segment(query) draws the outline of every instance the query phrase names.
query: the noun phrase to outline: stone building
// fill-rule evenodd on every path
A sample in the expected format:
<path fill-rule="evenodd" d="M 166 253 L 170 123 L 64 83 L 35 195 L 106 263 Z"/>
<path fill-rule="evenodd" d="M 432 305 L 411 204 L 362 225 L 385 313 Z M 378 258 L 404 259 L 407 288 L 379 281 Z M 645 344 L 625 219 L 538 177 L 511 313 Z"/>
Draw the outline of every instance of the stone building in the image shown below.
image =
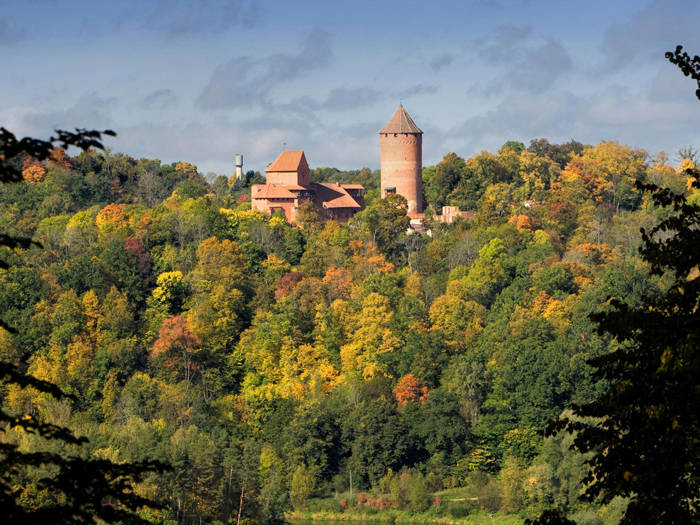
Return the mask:
<path fill-rule="evenodd" d="M 420 218 L 423 211 L 422 190 L 422 131 L 415 123 L 401 104 L 387 124 L 379 131 L 380 142 L 381 195 L 383 199 L 388 194 L 397 193 L 405 197 L 408 203 L 408 216 L 415 219 Z"/>
<path fill-rule="evenodd" d="M 364 207 L 363 186 L 356 184 L 316 183 L 310 182 L 310 170 L 303 150 L 282 152 L 273 163 L 266 168 L 266 184 L 259 184 L 251 186 L 251 198 L 252 208 L 270 214 L 281 211 L 290 223 L 295 223 L 301 204 L 306 201 L 311 202 L 322 219 L 332 219 L 343 223 Z"/>

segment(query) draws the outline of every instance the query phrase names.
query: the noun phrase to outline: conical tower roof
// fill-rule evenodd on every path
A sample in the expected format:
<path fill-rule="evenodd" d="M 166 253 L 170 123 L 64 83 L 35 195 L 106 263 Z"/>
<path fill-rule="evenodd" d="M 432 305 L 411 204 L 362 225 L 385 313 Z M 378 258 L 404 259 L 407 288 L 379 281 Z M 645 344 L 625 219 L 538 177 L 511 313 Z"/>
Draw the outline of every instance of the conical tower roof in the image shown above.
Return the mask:
<path fill-rule="evenodd" d="M 422 130 L 418 127 L 401 104 L 394 114 L 385 126 L 379 132 L 379 134 L 407 133 L 414 134 L 423 134 Z"/>

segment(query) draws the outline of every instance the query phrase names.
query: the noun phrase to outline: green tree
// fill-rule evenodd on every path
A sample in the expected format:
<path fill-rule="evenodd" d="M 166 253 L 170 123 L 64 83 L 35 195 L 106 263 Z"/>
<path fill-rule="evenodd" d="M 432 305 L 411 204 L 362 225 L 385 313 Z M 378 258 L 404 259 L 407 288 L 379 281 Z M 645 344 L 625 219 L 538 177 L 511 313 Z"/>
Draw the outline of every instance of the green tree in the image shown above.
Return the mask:
<path fill-rule="evenodd" d="M 56 444 L 66 450 L 84 445 L 88 439 L 77 437 L 67 428 L 42 421 L 32 413 L 14 414 L 1 407 L 0 412 L 0 430 L 4 435 L 0 447 L 0 506 L 3 510 L 3 521 L 8 524 L 33 523 L 86 523 L 98 519 L 108 523 L 128 521 L 132 523 L 148 523 L 136 514 L 137 509 L 144 506 L 158 507 L 156 503 L 137 494 L 134 485 L 156 468 L 163 468 L 160 464 L 152 462 L 116 464 L 108 460 L 100 459 L 86 460 L 78 454 L 62 454 L 54 451 Z M 65 148 L 76 146 L 84 150 L 91 148 L 103 149 L 101 141 L 102 134 L 114 136 L 113 132 L 108 130 L 103 132 L 82 130 L 71 132 L 57 130 L 57 136 L 46 141 L 25 137 L 19 141 L 8 129 L 0 128 L 0 183 L 19 183 L 22 179 L 19 160 L 26 154 L 40 161 L 48 159 L 56 143 Z M 0 378 L 12 385 L 31 388 L 60 400 L 71 399 L 56 386 L 28 375 L 15 364 L 2 361 L 0 365 Z M 43 476 L 39 471 L 36 487 L 51 496 L 45 505 L 35 508 L 19 498 L 22 487 L 18 483 L 26 472 L 41 467 L 49 467 Z M 18 430 L 39 436 L 55 446 L 51 449 L 25 451 L 8 436 L 8 432 Z M 36 242 L 0 231 L 0 247 L 27 249 Z M 10 325 L 0 319 L 0 330 L 15 331 Z M 9 263 L 0 258 L 0 269 L 9 269 Z"/>
<path fill-rule="evenodd" d="M 498 238 L 494 238 L 479 251 L 479 256 L 470 269 L 466 277 L 461 280 L 466 290 L 467 296 L 484 305 L 490 305 L 502 288 L 507 283 L 508 275 L 504 267 L 506 253 L 503 241 Z"/>
<path fill-rule="evenodd" d="M 353 222 L 357 223 L 366 231 L 377 248 L 391 261 L 398 261 L 403 254 L 406 232 L 411 221 L 407 215 L 407 202 L 403 196 L 396 194 L 390 194 L 386 198 L 377 200 L 354 217 Z"/>
<path fill-rule="evenodd" d="M 579 142 L 572 140 L 566 143 L 558 145 L 552 144 L 544 137 L 539 139 L 531 139 L 528 151 L 535 154 L 539 157 L 546 157 L 558 163 L 563 170 L 573 155 L 580 155 L 587 146 Z"/>
<path fill-rule="evenodd" d="M 312 474 L 304 464 L 300 464 L 293 472 L 290 483 L 290 498 L 293 505 L 297 507 L 301 506 L 308 498 L 312 493 L 314 489 L 314 479 Z"/>
<path fill-rule="evenodd" d="M 428 509 L 430 505 L 430 493 L 427 486 L 425 478 L 421 473 L 417 472 L 411 476 L 409 494 L 411 510 L 415 512 L 422 512 Z"/>
<path fill-rule="evenodd" d="M 595 368 L 594 378 L 609 382 L 610 388 L 595 401 L 573 408 L 577 416 L 598 418 L 600 422 L 595 425 L 563 418 L 551 426 L 551 432 L 564 428 L 578 433 L 573 446 L 581 452 L 597 451 L 588 461 L 591 471 L 586 481 L 590 483 L 584 495 L 589 501 L 599 496 L 604 504 L 618 496 L 630 497 L 630 501 L 622 523 L 692 523 L 700 519 L 700 424 L 696 410 L 700 395 L 699 321 L 700 279 L 697 268 L 700 263 L 700 208 L 687 203 L 685 197 L 652 186 L 638 185 L 651 193 L 657 205 L 672 207 L 673 213 L 649 232 L 642 231 L 644 245 L 640 251 L 654 274 L 671 276 L 674 282 L 666 292 L 645 296 L 640 307 L 631 307 L 619 301 L 613 301 L 614 310 L 594 315 L 600 331 L 611 334 L 619 343 L 618 349 L 590 361 Z M 659 236 L 659 232 L 673 232 L 673 237 Z"/>
<path fill-rule="evenodd" d="M 434 210 L 440 212 L 447 203 L 448 196 L 464 175 L 465 171 L 465 160 L 454 153 L 448 153 L 441 162 L 436 165 L 434 171 L 426 171 L 424 175 L 425 192 L 427 200 Z"/>
<path fill-rule="evenodd" d="M 564 417 L 552 422 L 547 430 L 550 435 L 564 429 L 576 433 L 572 448 L 584 453 L 593 453 L 586 461 L 590 469 L 584 481 L 588 484 L 582 498 L 589 501 L 600 500 L 604 505 L 619 495 L 630 500 L 621 523 L 696 523 L 700 516 L 700 479 L 698 475 L 700 452 L 700 423 L 697 417 L 697 404 L 700 399 L 700 358 L 698 333 L 700 289 L 700 275 L 697 270 L 700 260 L 700 208 L 687 202 L 684 196 L 650 185 L 639 184 L 638 188 L 651 192 L 655 203 L 672 209 L 670 215 L 649 232 L 642 230 L 643 244 L 641 254 L 650 265 L 653 274 L 665 275 L 674 281 L 665 292 L 646 293 L 640 306 L 631 306 L 618 300 L 612 300 L 612 310 L 593 315 L 601 333 L 611 334 L 617 342 L 614 351 L 588 361 L 594 368 L 593 377 L 610 385 L 602 395 L 590 403 L 574 406 L 573 413 L 580 418 L 595 418 L 595 423 Z"/>
<path fill-rule="evenodd" d="M 383 397 L 363 401 L 354 408 L 343 422 L 343 442 L 352 443 L 352 455 L 348 463 L 354 475 L 358 476 L 360 485 L 367 484 L 375 485 L 387 471 L 388 467 L 398 471 L 408 460 L 409 442 L 407 436 L 407 429 L 403 420 L 392 404 Z"/>
<path fill-rule="evenodd" d="M 700 331 L 700 272 L 700 207 L 689 203 L 685 197 L 655 186 L 637 183 L 637 188 L 649 192 L 657 205 L 670 208 L 672 212 L 648 233 L 642 228 L 643 247 L 639 250 L 655 275 L 666 276 L 673 281 L 666 291 L 645 295 L 640 306 L 630 306 L 618 300 L 612 300 L 612 310 L 594 314 L 593 319 L 599 323 L 599 331 L 613 336 L 618 343 L 614 351 L 591 360 L 594 379 L 606 381 L 610 386 L 602 395 L 590 403 L 574 406 L 573 413 L 580 417 L 596 418 L 596 424 L 564 417 L 552 422 L 547 430 L 550 434 L 564 429 L 577 433 L 572 447 L 581 452 L 594 454 L 586 461 L 590 469 L 584 499 L 608 503 L 617 496 L 630 498 L 622 523 L 665 523 L 674 524 L 697 523 L 700 519 L 700 420 L 697 416 L 697 407 L 700 400 Z M 691 57 L 678 46 L 674 53 L 666 53 L 666 57 L 700 85 L 700 56 Z M 697 189 L 700 172 L 691 169 L 689 175 Z"/>

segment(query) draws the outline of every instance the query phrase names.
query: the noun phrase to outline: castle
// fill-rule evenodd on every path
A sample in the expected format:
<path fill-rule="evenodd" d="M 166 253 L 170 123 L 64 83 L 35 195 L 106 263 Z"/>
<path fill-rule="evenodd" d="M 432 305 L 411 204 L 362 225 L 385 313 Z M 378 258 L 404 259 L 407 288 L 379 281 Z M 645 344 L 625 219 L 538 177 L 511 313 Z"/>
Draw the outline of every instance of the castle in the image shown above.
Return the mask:
<path fill-rule="evenodd" d="M 266 184 L 256 184 L 251 187 L 251 200 L 252 208 L 270 214 L 281 211 L 290 223 L 295 223 L 302 203 L 309 200 L 322 218 L 344 222 L 364 207 L 363 186 L 355 184 L 321 183 L 310 182 L 310 171 L 303 150 L 282 152 L 273 163 L 266 168 Z"/>
<path fill-rule="evenodd" d="M 251 189 L 252 208 L 267 213 L 283 212 L 289 223 L 295 222 L 302 202 L 309 201 L 322 218 L 345 222 L 364 207 L 363 186 L 354 184 L 322 183 L 310 183 L 308 163 L 302 150 L 282 152 L 266 170 L 266 184 L 253 185 Z M 396 192 L 406 198 L 408 205 L 408 213 L 413 225 L 421 225 L 423 217 L 422 174 L 422 132 L 401 104 L 386 125 L 380 131 L 381 198 Z M 465 214 L 455 207 L 445 207 L 439 220 L 451 223 L 457 215 Z"/>

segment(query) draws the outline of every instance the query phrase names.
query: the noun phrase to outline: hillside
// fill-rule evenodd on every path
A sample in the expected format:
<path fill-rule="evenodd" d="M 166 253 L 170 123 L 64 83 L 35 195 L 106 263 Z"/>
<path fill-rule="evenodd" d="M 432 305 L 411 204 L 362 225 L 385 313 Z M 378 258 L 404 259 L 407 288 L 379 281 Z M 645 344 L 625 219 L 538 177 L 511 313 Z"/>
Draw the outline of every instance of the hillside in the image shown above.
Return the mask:
<path fill-rule="evenodd" d="M 173 465 L 175 471 L 154 475 L 139 489 L 167 504 L 157 523 L 228 523 L 240 517 L 251 524 L 279 519 L 292 508 L 312 504 L 337 513 L 349 505 L 402 507 L 460 519 L 482 508 L 525 517 L 555 505 L 592 523 L 614 523 L 625 503 L 616 501 L 604 508 L 585 508 L 576 499 L 584 469 L 581 458 L 568 451 L 570 436 L 544 440 L 537 431 L 572 404 L 593 400 L 604 386 L 590 382 L 586 360 L 609 350 L 612 342 L 597 333 L 588 315 L 605 307 L 610 296 L 638 306 L 642 294 L 665 284 L 650 274 L 638 254 L 640 228 L 656 225 L 663 213 L 634 188 L 634 181 L 647 181 L 685 193 L 688 181 L 660 154 L 655 157 L 612 141 L 589 146 L 574 141 L 557 146 L 539 138 L 526 147 L 514 141 L 466 160 L 453 153 L 423 171 L 429 233 L 406 233 L 408 221 L 401 197 L 378 200 L 377 179 L 367 168 L 347 173 L 327 168 L 312 170 L 312 179 L 362 183 L 367 189 L 367 207 L 344 226 L 305 215 L 300 228 L 250 210 L 247 194 L 258 173 L 230 186 L 225 176 L 208 181 L 187 161 L 170 165 L 120 154 L 89 152 L 71 158 L 59 149 L 46 164 L 24 158 L 24 183 L 0 185 L 0 225 L 10 234 L 32 236 L 44 246 L 12 252 L 10 270 L 0 273 L 0 314 L 18 333 L 0 332 L 0 359 L 25 363 L 30 374 L 54 383 L 77 398 L 72 405 L 12 386 L 1 391 L 5 404 L 12 412 L 32 412 L 89 438 L 83 454 L 118 461 L 158 459 Z M 447 204 L 478 212 L 473 219 L 443 224 L 429 218 Z M 39 507 L 48 495 L 35 487 L 31 470 L 20 483 L 23 501 Z M 33 435 L 9 432 L 27 450 L 38 446 Z M 448 500 L 478 499 L 476 504 L 447 506 Z"/>

